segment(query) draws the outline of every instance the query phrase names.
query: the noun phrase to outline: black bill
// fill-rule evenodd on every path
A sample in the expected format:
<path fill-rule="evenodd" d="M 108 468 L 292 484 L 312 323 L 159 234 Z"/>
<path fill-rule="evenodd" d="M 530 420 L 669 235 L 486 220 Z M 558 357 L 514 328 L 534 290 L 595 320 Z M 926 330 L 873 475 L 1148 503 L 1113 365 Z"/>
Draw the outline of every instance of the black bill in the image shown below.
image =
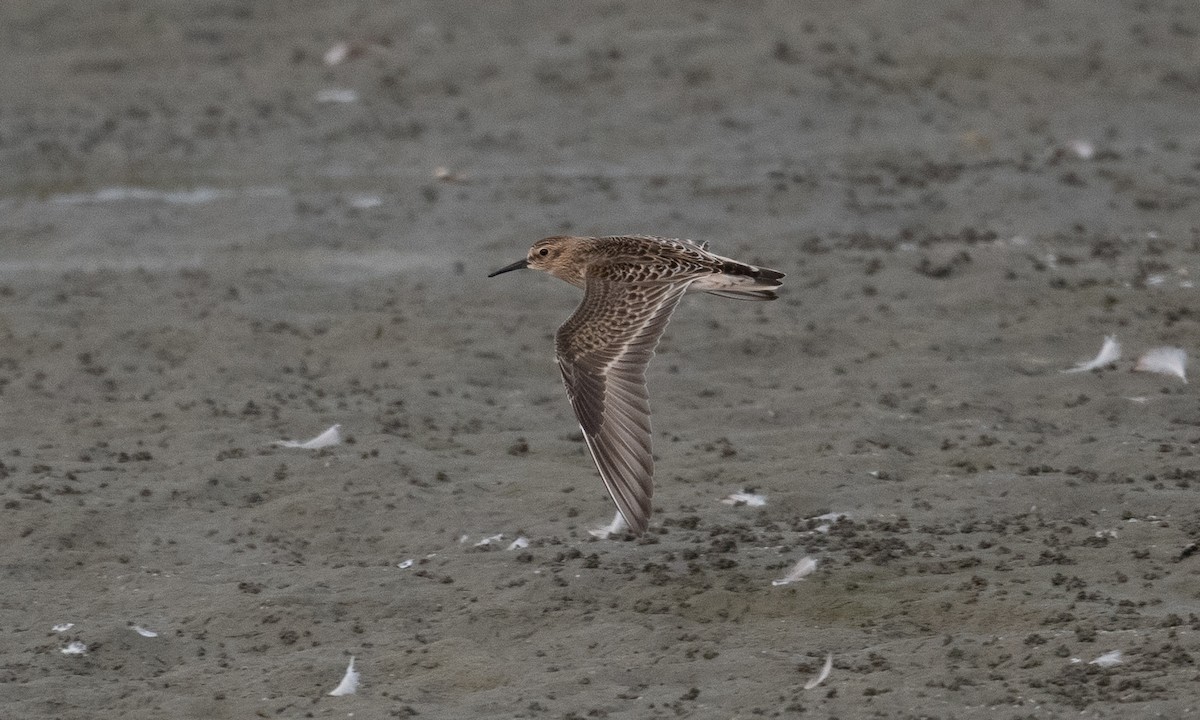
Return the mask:
<path fill-rule="evenodd" d="M 490 273 L 487 277 L 491 278 L 504 273 L 520 269 L 524 269 L 528 267 L 528 262 L 525 258 L 521 260 Z"/>

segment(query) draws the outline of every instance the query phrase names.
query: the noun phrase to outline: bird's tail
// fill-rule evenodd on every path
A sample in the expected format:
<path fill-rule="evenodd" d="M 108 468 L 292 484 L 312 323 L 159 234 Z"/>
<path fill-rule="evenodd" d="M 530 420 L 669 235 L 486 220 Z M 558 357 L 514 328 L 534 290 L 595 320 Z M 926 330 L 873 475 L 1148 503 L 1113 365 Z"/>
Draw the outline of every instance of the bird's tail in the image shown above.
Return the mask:
<path fill-rule="evenodd" d="M 701 278 L 693 283 L 693 289 L 723 297 L 742 300 L 764 301 L 777 299 L 778 296 L 774 289 L 780 286 L 784 273 L 771 269 L 758 267 L 725 259 L 720 272 Z"/>

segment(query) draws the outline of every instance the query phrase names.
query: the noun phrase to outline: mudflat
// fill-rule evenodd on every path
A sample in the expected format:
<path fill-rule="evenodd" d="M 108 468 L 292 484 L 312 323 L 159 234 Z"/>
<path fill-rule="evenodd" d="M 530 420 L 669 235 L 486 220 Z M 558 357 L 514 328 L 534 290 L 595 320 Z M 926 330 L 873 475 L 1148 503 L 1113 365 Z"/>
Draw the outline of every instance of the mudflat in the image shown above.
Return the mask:
<path fill-rule="evenodd" d="M 478 717 L 499 718 L 989 718 L 1182 717 L 1198 708 L 1200 402 L 1182 377 L 1133 370 L 1140 355 L 1158 346 L 1200 351 L 1196 14 L 1189 6 L 1115 2 L 893 3 L 46 2 L 11 0 L 0 9 L 0 563 L 0 716 L 16 718 Z M 657 464 L 656 510 L 642 539 L 593 537 L 614 511 L 586 451 L 553 362 L 553 332 L 579 302 L 577 289 L 535 272 L 485 279 L 544 235 L 637 233 L 692 238 L 719 253 L 788 273 L 777 303 L 741 303 L 698 295 L 684 298 L 648 371 Z M 1121 358 L 1090 371 L 1062 373 L 1095 355 L 1108 335 L 1122 344 Z M 342 443 L 314 450 L 277 445 L 337 426 Z M 330 697 L 352 656 L 362 679 L 357 694 Z M 817 569 L 794 583 L 776 583 L 807 557 Z M 742 491 L 763 496 L 764 504 L 720 502 Z M 830 657 L 829 677 L 805 690 Z"/>

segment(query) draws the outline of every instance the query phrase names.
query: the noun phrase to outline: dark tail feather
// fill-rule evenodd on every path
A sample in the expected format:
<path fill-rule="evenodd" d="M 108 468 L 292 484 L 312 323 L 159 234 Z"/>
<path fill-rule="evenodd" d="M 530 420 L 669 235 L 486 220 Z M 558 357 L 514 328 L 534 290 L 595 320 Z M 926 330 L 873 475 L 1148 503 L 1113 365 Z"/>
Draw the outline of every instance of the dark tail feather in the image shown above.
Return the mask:
<path fill-rule="evenodd" d="M 781 280 L 785 275 L 779 271 L 747 265 L 732 261 L 726 261 L 721 272 L 697 281 L 696 288 L 718 296 L 735 299 L 760 301 L 773 300 L 779 298 L 774 289 L 782 285 Z"/>
<path fill-rule="evenodd" d="M 785 273 L 770 269 L 764 268 L 752 268 L 756 271 L 752 276 L 759 280 L 776 281 L 776 285 L 783 284 L 778 281 L 785 277 Z"/>
<path fill-rule="evenodd" d="M 728 275 L 752 278 L 765 286 L 776 287 L 782 284 L 780 280 L 785 277 L 784 273 L 775 270 L 748 265 L 732 261 L 726 261 L 721 270 Z"/>

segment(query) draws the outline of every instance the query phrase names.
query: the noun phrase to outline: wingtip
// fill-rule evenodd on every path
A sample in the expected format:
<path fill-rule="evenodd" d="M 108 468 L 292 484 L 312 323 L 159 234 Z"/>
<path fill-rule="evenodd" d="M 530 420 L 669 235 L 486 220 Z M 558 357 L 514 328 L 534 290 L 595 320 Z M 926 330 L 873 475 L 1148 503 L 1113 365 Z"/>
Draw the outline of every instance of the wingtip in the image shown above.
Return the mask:
<path fill-rule="evenodd" d="M 621 513 L 628 527 L 628 532 L 633 535 L 639 537 L 645 534 L 648 529 L 648 518 L 644 517 L 631 517 L 622 510 Z"/>

